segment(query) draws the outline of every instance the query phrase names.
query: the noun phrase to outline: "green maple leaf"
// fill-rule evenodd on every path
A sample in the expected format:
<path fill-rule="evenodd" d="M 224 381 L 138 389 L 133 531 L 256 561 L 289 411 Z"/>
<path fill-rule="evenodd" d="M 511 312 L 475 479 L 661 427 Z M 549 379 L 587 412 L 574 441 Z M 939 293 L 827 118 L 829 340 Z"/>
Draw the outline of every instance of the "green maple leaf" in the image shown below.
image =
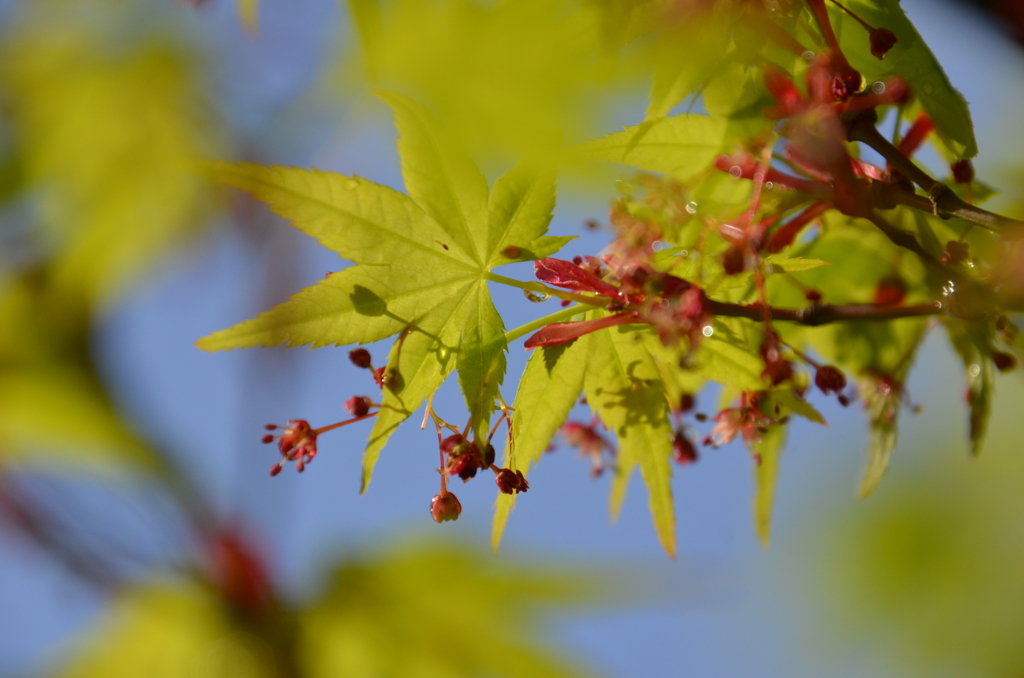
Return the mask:
<path fill-rule="evenodd" d="M 582 153 L 594 161 L 621 163 L 645 171 L 667 174 L 681 181 L 691 180 L 711 166 L 718 155 L 731 152 L 738 141 L 753 135 L 767 127 L 763 119 L 732 120 L 695 114 L 684 114 L 669 117 L 653 119 L 636 126 L 626 127 L 622 131 L 589 141 L 579 147 Z"/>
<path fill-rule="evenodd" d="M 505 456 L 506 466 L 526 472 L 540 459 L 554 435 L 565 421 L 582 388 L 589 404 L 618 439 L 619 451 L 612 485 L 611 514 L 613 521 L 618 517 L 632 473 L 638 465 L 649 493 L 649 505 L 659 540 L 670 557 L 675 555 L 675 520 L 671 487 L 671 427 L 669 423 L 665 384 L 658 364 L 649 349 L 649 332 L 609 328 L 586 335 L 565 346 L 551 346 L 536 350 L 529 360 L 516 395 L 513 438 Z M 492 531 L 492 548 L 498 548 L 515 496 L 499 495 Z M 588 319 L 604 312 L 589 312 Z"/>
<path fill-rule="evenodd" d="M 503 264 L 549 256 L 570 239 L 545 236 L 555 201 L 554 173 L 520 164 L 497 180 L 491 192 L 477 166 L 448 136 L 427 110 L 398 93 L 379 95 L 392 106 L 401 138 L 398 145 L 408 196 L 364 179 L 315 170 L 220 163 L 213 170 L 218 181 L 248 192 L 328 248 L 355 263 L 256 318 L 200 339 L 197 345 L 205 351 L 280 344 L 322 346 L 373 342 L 401 333 L 390 353 L 388 367 L 398 373 L 389 383 L 364 456 L 362 491 L 368 486 L 376 460 L 391 434 L 455 369 L 470 412 L 471 426 L 479 440 L 484 438 L 505 369 L 504 326 L 486 287 L 490 269 Z"/>
<path fill-rule="evenodd" d="M 771 520 L 775 497 L 777 480 L 781 457 L 786 438 L 787 426 L 781 424 L 770 427 L 762 436 L 760 440 L 752 444 L 752 451 L 758 456 L 754 471 L 756 491 L 753 505 L 755 528 L 763 545 L 766 549 L 770 543 Z"/>
<path fill-rule="evenodd" d="M 668 405 L 659 369 L 649 351 L 644 347 L 642 332 L 612 328 L 594 333 L 590 341 L 588 367 L 584 380 L 584 392 L 590 405 L 608 428 L 615 432 L 619 445 L 616 473 L 612 483 L 611 514 L 613 521 L 619 516 L 632 473 L 638 465 L 649 493 L 649 506 L 659 540 L 668 554 L 674 558 L 676 548 L 675 521 L 671 484 L 672 431 L 668 418 Z"/>
<path fill-rule="evenodd" d="M 519 384 L 514 404 L 513 433 L 505 452 L 504 466 L 513 470 L 521 470 L 525 476 L 544 454 L 554 435 L 566 420 L 582 390 L 588 362 L 588 355 L 591 336 L 586 335 L 569 344 L 538 348 L 532 353 Z M 493 522 L 491 543 L 494 550 L 498 549 L 510 512 L 515 507 L 516 494 L 499 494 Z"/>
<path fill-rule="evenodd" d="M 980 454 L 987 432 L 995 389 L 995 366 L 992 356 L 993 328 L 985 323 L 969 323 L 950 317 L 945 323 L 951 343 L 964 362 L 967 381 L 967 398 L 970 409 L 969 422 L 969 434 L 972 454 L 976 456 Z"/>

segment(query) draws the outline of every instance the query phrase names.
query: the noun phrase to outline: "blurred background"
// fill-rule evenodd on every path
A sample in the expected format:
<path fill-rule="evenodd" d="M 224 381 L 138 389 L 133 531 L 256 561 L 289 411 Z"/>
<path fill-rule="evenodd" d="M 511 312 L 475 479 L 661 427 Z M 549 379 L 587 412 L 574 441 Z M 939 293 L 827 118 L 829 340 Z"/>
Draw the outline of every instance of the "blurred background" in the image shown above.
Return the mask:
<path fill-rule="evenodd" d="M 275 349 L 205 355 L 192 346 L 197 337 L 250 317 L 345 264 L 242 195 L 221 191 L 202 178 L 202 160 L 216 158 L 316 167 L 363 176 L 402 190 L 393 124 L 373 88 L 393 88 L 420 98 L 453 123 L 492 179 L 520 155 L 553 152 L 643 118 L 654 50 L 614 60 L 571 20 L 572 2 L 416 0 L 339 3 L 335 0 L 204 0 L 3 0 L 0 11 L 0 676 L 903 676 L 1024 676 L 1024 424 L 1018 416 L 1024 389 L 1019 371 L 1000 376 L 990 443 L 981 459 L 968 459 L 962 369 L 944 338 L 929 339 L 907 386 L 923 412 L 906 420 L 889 475 L 869 501 L 854 500 L 867 438 L 862 415 L 820 400 L 829 428 L 798 422 L 782 461 L 771 550 L 763 550 L 753 532 L 750 454 L 735 445 L 705 452 L 698 463 L 675 472 L 680 557 L 669 562 L 657 543 L 640 487 L 635 487 L 616 526 L 607 520 L 607 478 L 591 480 L 586 463 L 566 448 L 545 457 L 509 523 L 499 557 L 487 550 L 495 490 L 488 482 L 460 486 L 461 520 L 437 526 L 426 511 L 437 486 L 432 435 L 409 423 L 393 437 L 367 495 L 358 496 L 360 458 L 369 423 L 324 435 L 316 464 L 303 474 L 267 475 L 277 450 L 259 444 L 263 423 L 303 417 L 318 426 L 343 418 L 342 402 L 376 388 L 341 350 Z M 981 151 L 978 175 L 1005 191 L 993 207 L 1014 210 L 1021 200 L 1020 113 L 1024 106 L 1020 3 L 905 0 L 903 6 L 972 107 Z M 583 227 L 587 219 L 604 219 L 614 178 L 574 169 L 563 179 L 552 234 L 581 236 L 563 254 L 596 253 L 609 236 Z M 509 288 L 491 290 L 509 328 L 538 316 L 538 308 Z M 434 403 L 449 420 L 461 417 L 461 396 L 449 382 Z M 518 342 L 510 347 L 507 400 L 527 357 Z M 530 278 L 527 265 L 502 274 Z"/>

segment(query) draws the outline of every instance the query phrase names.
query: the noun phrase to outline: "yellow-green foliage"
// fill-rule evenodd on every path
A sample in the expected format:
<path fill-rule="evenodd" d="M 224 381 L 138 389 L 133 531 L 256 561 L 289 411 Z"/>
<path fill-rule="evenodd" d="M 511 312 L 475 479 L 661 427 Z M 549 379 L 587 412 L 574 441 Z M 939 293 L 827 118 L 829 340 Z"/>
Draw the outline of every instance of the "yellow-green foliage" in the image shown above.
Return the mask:
<path fill-rule="evenodd" d="M 70 652 L 55 678 L 97 678 L 227 676 L 234 678 L 267 678 L 300 674 L 314 678 L 407 678 L 469 678 L 483 675 L 504 678 L 569 678 L 583 675 L 538 641 L 540 614 L 548 608 L 579 605 L 595 583 L 561 573 L 499 563 L 491 557 L 450 545 L 441 549 L 402 544 L 374 556 L 342 563 L 329 579 L 323 595 L 294 609 L 279 608 L 247 618 L 229 612 L 210 589 L 194 583 L 148 584 L 123 591 L 98 629 L 85 636 L 82 645 Z"/>

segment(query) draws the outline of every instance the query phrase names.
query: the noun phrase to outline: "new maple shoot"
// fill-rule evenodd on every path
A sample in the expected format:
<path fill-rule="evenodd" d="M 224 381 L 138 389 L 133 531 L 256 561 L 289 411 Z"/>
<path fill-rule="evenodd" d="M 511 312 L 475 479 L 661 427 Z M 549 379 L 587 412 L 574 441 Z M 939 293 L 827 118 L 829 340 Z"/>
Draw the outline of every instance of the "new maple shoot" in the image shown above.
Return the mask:
<path fill-rule="evenodd" d="M 551 257 L 572 238 L 546 236 L 555 203 L 555 169 L 548 163 L 519 163 L 491 185 L 449 131 L 424 106 L 393 92 L 379 94 L 394 109 L 406 195 L 363 179 L 314 170 L 221 163 L 212 169 L 217 181 L 246 191 L 352 264 L 268 312 L 197 342 L 205 350 L 274 345 L 349 346 L 398 336 L 384 364 L 375 368 L 367 349 L 351 350 L 352 363 L 371 372 L 381 396 L 353 396 L 345 406 L 354 418 L 317 429 L 297 419 L 276 438 L 283 461 L 295 461 L 299 472 L 314 457 L 319 433 L 374 417 L 363 461 L 363 492 L 390 434 L 426 401 L 422 428 L 432 421 L 437 434 L 441 486 L 430 510 L 435 521 L 455 520 L 463 508 L 446 483 L 492 470 L 499 491 L 492 542 L 496 549 L 518 494 L 530 488 L 526 477 L 557 436 L 589 458 L 594 476 L 610 471 L 612 516 L 618 515 L 632 471 L 640 467 L 659 539 L 669 555 L 676 549 L 671 467 L 698 461 L 697 442 L 714 447 L 741 437 L 751 452 L 757 485 L 755 525 L 767 543 L 774 488 L 788 425 L 794 415 L 825 424 L 811 401 L 812 383 L 826 396 L 863 404 L 870 428 L 869 462 L 859 493 L 865 497 L 877 486 L 896 447 L 898 416 L 910 399 L 904 384 L 925 334 L 942 326 L 965 363 L 972 453 L 981 451 L 997 372 L 1015 368 L 1020 347 L 1011 314 L 1024 309 L 1024 280 L 1019 273 L 1021 223 L 978 207 L 994 191 L 976 178 L 970 160 L 977 152 L 969 110 L 895 0 L 737 0 L 713 3 L 633 3 L 610 42 L 622 55 L 643 34 L 701 58 L 659 60 L 646 121 L 575 148 L 578 157 L 640 169 L 613 202 L 608 218 L 613 238 L 601 253 L 567 260 Z M 531 302 L 560 298 L 562 309 L 508 332 L 491 299 L 488 282 L 521 288 Z M 455 370 L 469 413 L 463 426 L 448 423 L 432 406 L 432 395 Z M 531 355 L 510 407 L 502 397 L 508 344 L 525 336 Z M 927 140 L 950 165 L 950 178 L 939 182 L 911 158 Z M 722 384 L 724 407 L 712 415 L 696 410 L 694 397 L 709 381 Z M 501 265 L 534 260 L 537 281 L 513 280 L 492 271 Z M 578 15 L 607 29 L 615 24 L 612 9 L 587 6 Z M 595 417 L 589 421 L 567 421 L 582 392 Z M 665 114 L 687 96 L 707 113 Z M 493 440 L 505 428 L 502 465 L 496 464 Z M 881 166 L 860 157 L 867 146 L 886 161 Z M 878 129 L 880 119 L 896 126 L 890 142 Z M 697 32 L 700 40 L 680 41 L 684 31 Z"/>

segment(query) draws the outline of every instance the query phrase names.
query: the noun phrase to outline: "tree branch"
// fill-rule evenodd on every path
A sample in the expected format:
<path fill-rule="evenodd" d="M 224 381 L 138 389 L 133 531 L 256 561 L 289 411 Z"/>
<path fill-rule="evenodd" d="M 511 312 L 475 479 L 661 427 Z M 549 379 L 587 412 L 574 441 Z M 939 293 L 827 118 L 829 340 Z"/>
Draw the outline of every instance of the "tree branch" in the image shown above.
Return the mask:
<path fill-rule="evenodd" d="M 768 307 L 767 311 L 773 321 L 793 322 L 808 326 L 817 326 L 836 322 L 855 321 L 887 321 L 896 319 L 940 315 L 943 311 L 942 305 L 937 302 L 910 306 L 866 304 L 860 305 L 814 305 L 798 309 L 792 309 Z M 746 305 L 708 300 L 712 314 L 719 316 L 744 318 L 763 322 L 766 309 L 760 304 Z"/>
<path fill-rule="evenodd" d="M 848 124 L 848 135 L 850 140 L 864 143 L 879 153 L 895 168 L 927 192 L 927 198 L 932 213 L 943 218 L 954 217 L 1012 238 L 1024 237 L 1024 222 L 999 215 L 969 204 L 961 199 L 946 185 L 934 179 L 879 133 L 871 116 L 858 116 Z M 897 199 L 902 199 L 902 203 L 919 209 L 923 208 L 922 200 L 896 195 Z"/>

